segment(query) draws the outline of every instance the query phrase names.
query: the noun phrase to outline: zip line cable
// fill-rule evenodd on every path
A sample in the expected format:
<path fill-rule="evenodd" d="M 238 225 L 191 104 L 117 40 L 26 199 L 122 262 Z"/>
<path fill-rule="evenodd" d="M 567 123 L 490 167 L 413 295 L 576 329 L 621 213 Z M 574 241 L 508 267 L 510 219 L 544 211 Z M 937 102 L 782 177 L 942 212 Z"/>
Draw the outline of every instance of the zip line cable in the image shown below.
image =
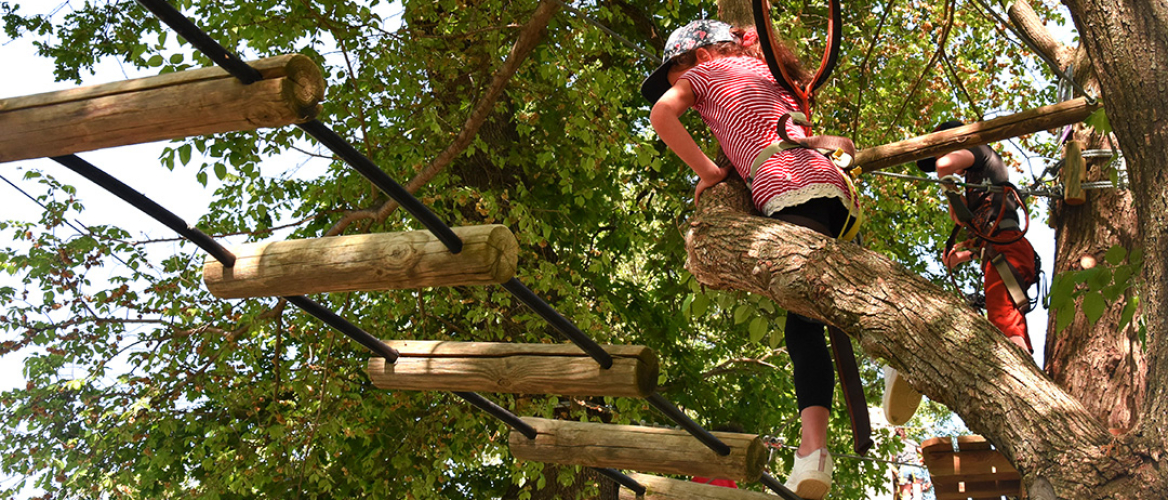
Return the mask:
<path fill-rule="evenodd" d="M 981 184 L 951 181 L 880 171 L 874 171 L 868 173 L 882 176 L 906 180 L 964 187 L 982 188 L 989 192 L 1001 193 L 1005 191 L 1002 187 L 989 184 Z M 1056 198 L 1062 198 L 1061 186 L 1050 190 L 1044 190 L 1017 188 L 1016 191 L 1023 195 Z M 1115 186 L 1110 180 L 1081 183 L 1081 189 L 1105 189 L 1112 188 L 1125 189 L 1126 185 Z"/>
<path fill-rule="evenodd" d="M 618 34 L 616 32 L 600 23 L 585 13 L 560 0 L 553 0 L 560 6 L 576 15 L 588 23 L 601 30 L 637 52 L 650 61 L 656 61 L 658 57 Z"/>

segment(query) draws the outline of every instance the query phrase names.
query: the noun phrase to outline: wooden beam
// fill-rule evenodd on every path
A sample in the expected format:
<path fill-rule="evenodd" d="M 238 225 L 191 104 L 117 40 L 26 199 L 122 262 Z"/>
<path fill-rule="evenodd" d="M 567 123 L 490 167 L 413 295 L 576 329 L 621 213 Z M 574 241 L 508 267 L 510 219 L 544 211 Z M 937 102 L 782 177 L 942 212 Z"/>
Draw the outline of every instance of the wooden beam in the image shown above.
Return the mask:
<path fill-rule="evenodd" d="M 766 450 L 758 435 L 718 432 L 712 433 L 730 447 L 731 451 L 728 456 L 720 456 L 685 431 L 672 429 L 557 420 L 523 417 L 523 421 L 533 426 L 538 432 L 536 439 L 529 439 L 517 431 L 512 431 L 509 438 L 511 453 L 518 459 L 560 464 L 622 469 L 656 473 L 725 478 L 737 481 L 754 482 L 761 476 L 766 459 Z"/>
<path fill-rule="evenodd" d="M 1082 121 L 1099 107 L 1099 103 L 1089 104 L 1083 97 L 1018 113 L 929 134 L 898 142 L 860 150 L 856 155 L 854 166 L 861 168 L 862 172 L 870 172 L 926 158 L 941 156 L 950 152 L 1050 129 Z"/>
<path fill-rule="evenodd" d="M 520 393 L 583 396 L 646 397 L 655 391 L 659 369 L 657 357 L 650 348 L 642 346 L 602 346 L 613 358 L 613 365 L 606 370 L 579 348 L 570 344 L 528 344 L 390 340 L 385 343 L 398 351 L 401 357 L 391 365 L 378 356 L 368 361 L 368 373 L 375 387 L 386 389 Z"/>
<path fill-rule="evenodd" d="M 1070 205 L 1079 205 L 1086 202 L 1086 194 L 1082 187 L 1082 183 L 1086 176 L 1086 163 L 1082 155 L 1082 142 L 1073 140 L 1065 143 L 1064 162 L 1062 172 L 1064 191 L 1064 202 Z"/>
<path fill-rule="evenodd" d="M 308 121 L 319 114 L 326 84 L 319 67 L 307 56 L 292 54 L 249 62 L 260 71 L 265 79 L 246 86 L 220 68 L 206 68 L 68 90 L 0 100 L 0 162 L 63 155 L 104 148 L 232 131 L 281 126 Z"/>
<path fill-rule="evenodd" d="M 231 249 L 237 260 L 231 269 L 208 257 L 204 267 L 204 282 L 211 293 L 220 298 L 298 295 L 327 292 L 362 291 L 392 289 L 408 289 L 435 286 L 484 285 L 501 283 L 513 278 L 517 265 L 518 243 L 509 229 L 499 224 L 453 228 L 454 233 L 464 241 L 461 253 L 453 254 L 428 231 L 419 231 L 343 236 L 241 245 Z"/>
<path fill-rule="evenodd" d="M 750 491 L 666 478 L 657 476 L 635 473 L 630 473 L 629 476 L 647 489 L 646 493 L 642 498 L 626 488 L 621 488 L 619 495 L 619 500 L 775 500 L 777 496 Z"/>

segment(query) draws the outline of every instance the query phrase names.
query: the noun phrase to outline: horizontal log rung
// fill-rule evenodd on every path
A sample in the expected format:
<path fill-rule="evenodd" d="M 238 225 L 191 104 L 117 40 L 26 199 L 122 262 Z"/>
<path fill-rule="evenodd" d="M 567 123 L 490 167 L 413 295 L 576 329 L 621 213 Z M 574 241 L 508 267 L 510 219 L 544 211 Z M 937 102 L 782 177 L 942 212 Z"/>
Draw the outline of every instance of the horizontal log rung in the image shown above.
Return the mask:
<path fill-rule="evenodd" d="M 566 344 L 530 344 L 418 341 L 391 341 L 385 343 L 398 351 L 400 356 L 396 363 L 388 363 L 382 358 L 371 358 L 368 363 L 368 373 L 374 385 L 382 389 L 472 392 L 490 392 L 584 396 L 645 397 L 655 392 L 659 369 L 658 361 L 653 351 L 643 346 L 601 346 L 613 359 L 613 365 L 606 370 L 577 346 Z"/>
<path fill-rule="evenodd" d="M 450 253 L 446 246 L 428 231 L 416 231 L 343 236 L 241 245 L 230 249 L 236 257 L 235 265 L 229 269 L 213 259 L 207 259 L 204 268 L 204 282 L 211 293 L 220 298 L 235 298 L 301 295 L 330 292 L 367 291 L 394 289 L 412 289 L 436 286 L 458 286 L 500 284 L 511 279 L 517 269 L 518 242 L 509 229 L 501 225 L 482 225 L 453 228 L 453 233 L 463 241 L 463 249 L 457 254 Z"/>
<path fill-rule="evenodd" d="M 761 439 L 756 435 L 720 432 L 711 433 L 730 447 L 730 455 L 720 456 L 684 431 L 675 429 L 542 419 L 526 417 L 522 420 L 535 428 L 539 434 L 533 440 L 517 432 L 512 430 L 509 441 L 512 454 L 517 459 L 559 464 L 622 469 L 655 473 L 724 478 L 736 481 L 757 481 L 761 475 L 766 459 L 766 451 Z"/>
<path fill-rule="evenodd" d="M 619 496 L 620 500 L 776 500 L 776 496 L 746 490 L 730 488 L 636 473 L 629 473 L 630 477 L 646 488 L 645 496 L 639 498 L 630 490 L 622 488 Z"/>
<path fill-rule="evenodd" d="M 246 86 L 220 68 L 204 68 L 100 85 L 0 100 L 0 158 L 0 162 L 65 155 L 97 149 L 233 131 L 282 126 L 309 121 L 320 112 L 326 84 L 319 67 L 308 57 L 294 54 L 253 61 L 266 79 Z"/>

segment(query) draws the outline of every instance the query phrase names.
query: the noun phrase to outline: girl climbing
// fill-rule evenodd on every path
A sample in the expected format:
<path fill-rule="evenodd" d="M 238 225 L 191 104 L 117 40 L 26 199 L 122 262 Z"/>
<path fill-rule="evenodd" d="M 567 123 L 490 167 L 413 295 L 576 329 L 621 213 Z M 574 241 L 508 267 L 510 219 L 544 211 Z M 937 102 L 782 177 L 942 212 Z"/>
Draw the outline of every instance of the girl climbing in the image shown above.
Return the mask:
<path fill-rule="evenodd" d="M 644 82 L 640 91 L 653 105 L 649 120 L 663 141 L 700 177 L 695 192 L 695 203 L 706 189 L 724 180 L 729 173 L 706 156 L 680 121 L 680 116 L 691 107 L 697 110 L 742 178 L 747 179 L 755 207 L 764 215 L 809 228 L 827 236 L 837 236 L 848 222 L 849 214 L 858 211 L 858 202 L 842 171 L 819 151 L 798 147 L 786 149 L 771 147 L 782 140 L 778 132 L 781 116 L 801 111 L 793 95 L 775 81 L 762 58 L 755 32 L 739 30 L 719 21 L 698 20 L 673 32 L 667 40 L 663 62 Z M 786 486 L 804 499 L 821 499 L 830 489 L 833 464 L 826 446 L 828 420 L 835 383 L 831 354 L 826 345 L 823 324 L 789 313 L 784 334 L 794 369 L 793 375 L 802 427 L 800 445 Z M 811 78 L 788 48 L 777 55 L 787 74 L 803 85 Z M 788 137 L 798 140 L 806 136 L 806 131 L 792 120 L 782 121 Z"/>

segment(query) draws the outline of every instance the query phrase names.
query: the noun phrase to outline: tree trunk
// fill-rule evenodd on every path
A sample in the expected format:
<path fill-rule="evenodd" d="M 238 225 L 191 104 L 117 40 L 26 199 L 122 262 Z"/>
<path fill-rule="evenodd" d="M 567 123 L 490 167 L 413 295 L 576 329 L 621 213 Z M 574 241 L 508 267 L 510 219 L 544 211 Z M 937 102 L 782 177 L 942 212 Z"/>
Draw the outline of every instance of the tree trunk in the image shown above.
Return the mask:
<path fill-rule="evenodd" d="M 834 241 L 807 229 L 754 215 L 746 187 L 736 179 L 707 190 L 687 232 L 688 268 L 704 285 L 718 289 L 735 289 L 765 295 L 790 311 L 835 325 L 854 337 L 866 354 L 882 359 L 905 374 L 918 390 L 955 411 L 973 431 L 988 438 L 1019 470 L 1026 485 L 1036 491 L 1049 489 L 1060 498 L 1105 498 L 1115 493 L 1139 490 L 1143 498 L 1163 498 L 1168 492 L 1164 483 L 1134 472 L 1143 465 L 1160 466 L 1164 457 L 1115 445 L 1110 435 L 1080 402 L 1047 378 L 1022 350 L 1012 345 L 991 323 L 965 306 L 962 300 L 884 257 L 853 244 Z"/>
<path fill-rule="evenodd" d="M 1046 370 L 1056 382 L 1081 401 L 1091 414 L 1111 428 L 1126 431 L 1136 423 L 1143 400 L 1146 377 L 1146 364 L 1135 326 L 1131 325 L 1121 331 L 1118 327 L 1125 302 L 1132 299 L 1131 293 L 1108 306 L 1101 318 L 1092 325 L 1081 313 L 1060 333 L 1054 320 L 1048 325 L 1045 358 Z M 1129 249 L 1138 246 L 1137 223 L 1130 190 L 1101 189 L 1088 191 L 1085 205 L 1074 206 L 1060 202 L 1054 203 L 1050 212 L 1056 231 L 1055 275 L 1083 269 L 1083 264 L 1102 263 L 1107 249 L 1117 244 Z M 1088 66 L 1083 48 L 1072 49 L 1057 43 L 1025 0 L 1018 0 L 1010 7 L 1010 18 L 1047 56 L 1065 68 L 1075 66 L 1075 78 L 1089 92 L 1098 94 L 1099 82 Z M 1076 124 L 1074 138 L 1086 145 L 1086 149 L 1109 149 L 1114 145 L 1082 124 Z M 1109 178 L 1107 158 L 1087 158 L 1087 176 L 1083 182 L 1105 181 Z M 1081 297 L 1067 307 L 1083 310 Z"/>
<path fill-rule="evenodd" d="M 1144 389 L 1146 395 L 1136 428 L 1119 439 L 1135 452 L 1160 459 L 1164 453 L 1168 431 L 1168 399 L 1164 386 L 1168 379 L 1168 343 L 1162 340 L 1168 329 L 1168 316 L 1162 308 L 1168 298 L 1168 261 L 1165 257 L 1168 246 L 1168 170 L 1163 169 L 1163 159 L 1168 153 L 1168 128 L 1164 125 L 1168 108 L 1168 32 L 1168 5 L 1163 2 L 1133 2 L 1109 0 L 1071 0 L 1067 3 L 1093 64 L 1116 136 L 1125 156 L 1138 224 L 1139 243 L 1146 255 L 1143 272 L 1142 303 L 1153 305 L 1143 310 L 1147 331 L 1147 384 Z M 1163 485 L 1168 479 L 1168 473 L 1141 467 L 1131 473 L 1151 485 Z"/>

